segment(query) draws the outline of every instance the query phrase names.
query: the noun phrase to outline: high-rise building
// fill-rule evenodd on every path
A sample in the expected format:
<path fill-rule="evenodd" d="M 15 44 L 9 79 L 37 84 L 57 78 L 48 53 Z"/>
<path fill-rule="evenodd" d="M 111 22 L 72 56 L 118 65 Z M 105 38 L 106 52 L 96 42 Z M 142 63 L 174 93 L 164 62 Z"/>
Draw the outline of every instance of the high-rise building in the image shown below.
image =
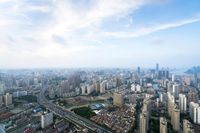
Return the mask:
<path fill-rule="evenodd" d="M 158 73 L 159 69 L 159 64 L 156 64 L 156 70 Z"/>
<path fill-rule="evenodd" d="M 147 98 L 146 97 L 143 101 L 143 104 L 142 111 L 149 111 L 150 113 L 151 109 L 151 100 Z"/>
<path fill-rule="evenodd" d="M 134 84 L 131 85 L 131 90 L 134 91 L 136 91 L 136 85 Z"/>
<path fill-rule="evenodd" d="M 41 115 L 41 127 L 44 128 L 48 127 L 49 126 L 53 123 L 53 113 L 49 112 L 51 113 L 46 113 L 45 111 L 45 113 Z"/>
<path fill-rule="evenodd" d="M 4 86 L 0 81 L 0 95 L 3 95 L 4 93 Z"/>
<path fill-rule="evenodd" d="M 175 82 L 175 76 L 176 75 L 172 74 L 172 82 Z"/>
<path fill-rule="evenodd" d="M 175 100 L 174 96 L 169 93 L 171 92 L 167 92 L 168 98 L 168 113 L 170 117 L 172 115 L 173 107 L 174 109 Z"/>
<path fill-rule="evenodd" d="M 162 104 L 163 100 L 163 93 L 160 93 L 159 96 L 159 100 Z"/>
<path fill-rule="evenodd" d="M 200 108 L 198 103 L 190 102 L 189 106 L 189 110 L 190 116 L 194 123 L 196 124 L 200 124 Z"/>
<path fill-rule="evenodd" d="M 180 86 L 179 84 L 173 84 L 172 88 L 172 92 L 175 98 L 178 98 Z"/>
<path fill-rule="evenodd" d="M 185 95 L 183 94 L 179 94 L 179 105 L 180 111 L 185 113 L 187 110 L 187 99 Z"/>
<path fill-rule="evenodd" d="M 4 95 L 3 99 L 5 106 L 8 106 L 12 104 L 12 95 L 8 93 L 5 94 L 7 95 Z"/>
<path fill-rule="evenodd" d="M 102 81 L 104 82 L 101 82 L 100 87 L 100 93 L 105 93 L 106 85 L 106 81 Z"/>
<path fill-rule="evenodd" d="M 137 75 L 140 76 L 141 75 L 141 71 L 139 66 L 137 69 Z"/>
<path fill-rule="evenodd" d="M 85 85 L 81 85 L 81 94 L 83 95 L 87 95 L 88 94 L 87 90 L 87 86 L 84 84 Z"/>
<path fill-rule="evenodd" d="M 180 111 L 176 106 L 175 104 L 174 107 L 172 111 L 171 119 L 171 123 L 173 127 L 173 128 L 175 131 L 179 131 L 180 127 Z"/>
<path fill-rule="evenodd" d="M 123 94 L 119 93 L 115 92 L 117 93 L 114 93 L 113 104 L 116 106 L 121 107 L 123 104 Z"/>
<path fill-rule="evenodd" d="M 96 92 L 100 92 L 100 83 L 98 82 L 96 82 L 95 85 Z"/>
<path fill-rule="evenodd" d="M 140 128 L 139 132 L 142 133 L 147 133 L 148 129 L 148 112 L 147 111 L 143 111 L 140 115 Z"/>
<path fill-rule="evenodd" d="M 194 133 L 193 126 L 192 125 L 188 120 L 184 119 L 183 122 L 183 133 Z"/>
<path fill-rule="evenodd" d="M 55 97 L 55 92 L 53 88 L 49 89 L 49 97 L 50 99 L 54 99 Z"/>
<path fill-rule="evenodd" d="M 160 133 L 167 133 L 167 122 L 166 118 L 162 117 L 160 117 Z"/>

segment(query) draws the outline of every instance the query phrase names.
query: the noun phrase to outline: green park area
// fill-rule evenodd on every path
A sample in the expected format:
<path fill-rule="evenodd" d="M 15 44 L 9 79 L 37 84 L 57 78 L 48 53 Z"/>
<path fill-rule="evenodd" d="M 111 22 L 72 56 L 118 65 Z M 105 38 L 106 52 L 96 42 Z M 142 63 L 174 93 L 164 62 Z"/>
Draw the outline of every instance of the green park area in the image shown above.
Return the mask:
<path fill-rule="evenodd" d="M 74 113 L 78 114 L 79 115 L 88 119 L 91 118 L 91 117 L 96 115 L 92 110 L 90 107 L 81 107 L 79 108 L 75 108 L 71 110 L 75 112 Z"/>

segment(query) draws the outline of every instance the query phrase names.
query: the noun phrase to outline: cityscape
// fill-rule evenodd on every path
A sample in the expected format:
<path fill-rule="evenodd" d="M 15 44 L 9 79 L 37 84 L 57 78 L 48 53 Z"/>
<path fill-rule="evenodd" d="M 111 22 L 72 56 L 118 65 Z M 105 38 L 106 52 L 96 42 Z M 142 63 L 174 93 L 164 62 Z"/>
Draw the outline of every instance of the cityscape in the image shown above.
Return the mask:
<path fill-rule="evenodd" d="M 199 53 L 200 45 L 200 1 L 194 0 L 105 0 L 0 0 L 0 133 L 200 133 L 200 51 Z"/>
<path fill-rule="evenodd" d="M 159 132 L 163 133 L 172 132 L 195 133 L 200 132 L 200 107 L 198 103 L 200 90 L 200 77 L 198 74 L 200 67 L 195 67 L 186 71 L 181 74 L 177 74 L 177 70 L 166 69 L 164 68 L 160 69 L 159 64 L 156 64 L 155 68 L 149 69 L 143 69 L 139 67 L 136 69 L 122 69 L 118 68 L 108 69 L 39 69 L 33 70 L 29 69 L 19 70 L 1 70 L 0 77 L 0 105 L 1 107 L 0 112 L 1 132 L 12 133 L 26 132 L 36 133 L 84 132 L 94 132 L 101 133 L 122 132 L 126 133 L 133 132 L 143 133 L 152 132 Z"/>

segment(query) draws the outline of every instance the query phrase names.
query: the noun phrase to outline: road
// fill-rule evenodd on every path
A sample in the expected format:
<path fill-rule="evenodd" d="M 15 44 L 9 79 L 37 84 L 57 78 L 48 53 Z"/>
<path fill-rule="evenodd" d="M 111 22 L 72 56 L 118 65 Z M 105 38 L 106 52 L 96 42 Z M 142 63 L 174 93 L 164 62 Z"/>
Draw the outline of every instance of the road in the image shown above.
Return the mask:
<path fill-rule="evenodd" d="M 76 114 L 60 106 L 56 105 L 53 103 L 47 100 L 45 96 L 44 97 L 44 92 L 47 90 L 43 89 L 38 96 L 38 102 L 39 104 L 44 106 L 55 114 L 61 117 L 66 119 L 67 120 L 72 123 L 86 128 L 90 131 L 98 133 L 112 133 L 112 132 L 98 125 L 93 122 L 91 122 L 91 121 Z"/>

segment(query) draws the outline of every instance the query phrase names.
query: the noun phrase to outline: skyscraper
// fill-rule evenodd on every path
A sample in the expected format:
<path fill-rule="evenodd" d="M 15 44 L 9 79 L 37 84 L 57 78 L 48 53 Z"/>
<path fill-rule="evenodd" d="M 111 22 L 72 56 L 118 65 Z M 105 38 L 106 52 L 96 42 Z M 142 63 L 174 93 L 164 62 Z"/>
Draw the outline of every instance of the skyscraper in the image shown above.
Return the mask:
<path fill-rule="evenodd" d="M 174 82 L 175 80 L 175 76 L 176 75 L 172 74 L 172 78 L 171 81 Z"/>
<path fill-rule="evenodd" d="M 158 73 L 159 69 L 159 64 L 157 62 L 156 66 L 156 70 Z"/>
<path fill-rule="evenodd" d="M 106 85 L 106 81 L 104 81 L 100 83 L 100 93 L 105 93 Z"/>
<path fill-rule="evenodd" d="M 148 112 L 146 111 L 142 111 L 142 113 L 140 115 L 140 131 L 139 129 L 140 133 L 147 133 L 148 129 Z"/>
<path fill-rule="evenodd" d="M 187 99 L 185 95 L 183 94 L 179 94 L 179 107 L 181 112 L 186 112 L 187 110 Z"/>
<path fill-rule="evenodd" d="M 140 76 L 141 74 L 141 70 L 139 66 L 137 69 L 137 75 Z"/>
<path fill-rule="evenodd" d="M 116 106 L 121 107 L 123 104 L 123 94 L 119 93 L 115 92 L 117 93 L 114 93 L 113 104 Z"/>
<path fill-rule="evenodd" d="M 190 116 L 194 123 L 196 124 L 200 124 L 200 108 L 198 103 L 190 102 L 189 107 Z"/>
<path fill-rule="evenodd" d="M 41 117 L 41 127 L 44 128 L 45 128 L 49 126 L 53 123 L 53 113 L 47 113 L 45 112 Z"/>
<path fill-rule="evenodd" d="M 180 127 L 180 111 L 175 105 L 174 108 L 172 112 L 171 121 L 171 125 L 172 123 L 173 128 L 175 131 L 179 131 Z"/>
<path fill-rule="evenodd" d="M 175 98 L 178 98 L 179 93 L 180 89 L 180 85 L 178 84 L 173 84 L 172 91 L 173 94 Z"/>
<path fill-rule="evenodd" d="M 160 117 L 160 133 L 167 133 L 167 122 L 166 118 L 162 117 Z"/>
<path fill-rule="evenodd" d="M 174 109 L 175 100 L 174 96 L 170 94 L 170 92 L 167 93 L 168 97 L 168 113 L 170 117 L 172 115 L 173 107 Z"/>
<path fill-rule="evenodd" d="M 5 96 L 4 94 L 4 98 L 3 98 L 5 106 L 8 106 L 12 104 L 12 95 L 8 93 L 7 92 Z"/>

